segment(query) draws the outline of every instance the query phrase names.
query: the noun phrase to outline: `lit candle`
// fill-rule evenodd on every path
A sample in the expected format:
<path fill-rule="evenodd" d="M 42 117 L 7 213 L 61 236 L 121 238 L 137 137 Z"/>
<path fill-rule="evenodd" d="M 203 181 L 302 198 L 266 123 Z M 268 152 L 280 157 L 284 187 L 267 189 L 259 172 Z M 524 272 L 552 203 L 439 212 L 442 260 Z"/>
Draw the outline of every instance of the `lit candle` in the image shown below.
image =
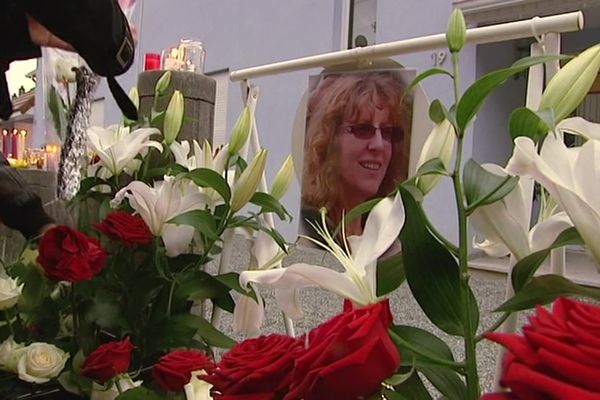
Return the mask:
<path fill-rule="evenodd" d="M 17 158 L 18 150 L 18 131 L 16 128 L 12 130 L 11 141 L 11 151 L 10 153 L 12 158 Z"/>
<path fill-rule="evenodd" d="M 46 166 L 48 170 L 56 171 L 58 168 L 60 147 L 55 144 L 47 144 L 46 147 Z"/>
<path fill-rule="evenodd" d="M 25 129 L 21 129 L 18 134 L 18 138 L 17 142 L 18 144 L 17 148 L 16 157 L 17 159 L 22 160 L 25 158 L 26 140 L 27 131 Z"/>
<path fill-rule="evenodd" d="M 9 138 L 8 135 L 9 133 L 7 129 L 3 129 L 2 132 L 2 148 L 1 150 L 4 155 L 8 156 L 9 146 L 8 142 Z"/>

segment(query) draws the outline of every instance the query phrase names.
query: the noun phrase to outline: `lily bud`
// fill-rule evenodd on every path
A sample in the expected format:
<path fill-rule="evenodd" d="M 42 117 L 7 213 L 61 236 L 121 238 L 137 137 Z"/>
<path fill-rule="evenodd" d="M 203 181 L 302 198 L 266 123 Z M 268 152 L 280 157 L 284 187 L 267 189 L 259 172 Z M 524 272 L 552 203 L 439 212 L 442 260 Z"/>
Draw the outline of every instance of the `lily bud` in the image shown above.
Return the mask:
<path fill-rule="evenodd" d="M 132 102 L 139 111 L 139 93 L 137 87 L 132 87 L 129 92 L 128 95 Z"/>
<path fill-rule="evenodd" d="M 171 71 L 166 71 L 159 79 L 156 84 L 155 87 L 155 93 L 156 95 L 160 95 L 164 94 L 168 87 L 170 83 L 171 77 Z"/>
<path fill-rule="evenodd" d="M 245 106 L 237 120 L 234 126 L 231 136 L 228 150 L 230 155 L 234 155 L 238 153 L 243 147 L 246 143 L 249 137 L 251 128 L 251 115 L 249 107 Z"/>
<path fill-rule="evenodd" d="M 464 45 L 466 41 L 466 25 L 463 13 L 459 8 L 455 8 L 452 13 L 448 22 L 447 30 L 446 35 L 446 39 L 449 49 L 452 53 L 456 53 L 460 51 Z"/>
<path fill-rule="evenodd" d="M 292 181 L 293 176 L 294 172 L 293 160 L 291 155 L 289 155 L 284 162 L 281 167 L 277 174 L 273 182 L 271 190 L 271 194 L 275 199 L 280 200 L 287 191 Z"/>
<path fill-rule="evenodd" d="M 583 100 L 592 86 L 597 76 L 600 65 L 600 43 L 581 53 L 561 68 L 551 80 L 542 95 L 539 110 L 550 108 L 554 109 L 555 122 L 559 122 L 570 114 Z"/>
<path fill-rule="evenodd" d="M 232 211 L 236 212 L 245 206 L 255 193 L 263 175 L 266 163 L 267 150 L 262 149 L 247 167 L 234 185 L 231 206 Z"/>
<path fill-rule="evenodd" d="M 182 94 L 179 90 L 175 90 L 167 107 L 164 119 L 164 125 L 163 134 L 165 141 L 169 145 L 174 142 L 178 135 L 183 122 L 184 112 L 184 99 Z"/>
<path fill-rule="evenodd" d="M 435 126 L 429 135 L 425 142 L 417 164 L 417 169 L 430 160 L 437 158 L 441 160 L 447 171 L 450 167 L 450 163 L 452 159 L 456 137 L 453 125 L 445 118 L 441 123 Z M 418 177 L 416 181 L 417 186 L 425 195 L 433 189 L 441 177 L 440 175 L 435 175 L 431 174 Z"/>

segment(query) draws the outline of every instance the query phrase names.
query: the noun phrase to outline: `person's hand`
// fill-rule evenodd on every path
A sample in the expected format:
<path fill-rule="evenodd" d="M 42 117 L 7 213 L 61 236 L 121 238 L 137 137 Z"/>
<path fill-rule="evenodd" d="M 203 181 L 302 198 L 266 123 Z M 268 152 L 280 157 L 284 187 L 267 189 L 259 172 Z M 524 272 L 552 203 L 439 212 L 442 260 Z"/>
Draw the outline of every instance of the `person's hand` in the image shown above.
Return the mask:
<path fill-rule="evenodd" d="M 56 48 L 70 51 L 74 51 L 73 47 L 68 43 L 59 38 L 51 32 L 45 27 L 32 17 L 27 15 L 30 36 L 33 43 L 39 46 L 46 47 L 52 47 Z"/>
<path fill-rule="evenodd" d="M 137 46 L 138 40 L 138 31 L 136 25 L 130 23 L 130 29 L 133 40 L 134 47 Z"/>
<path fill-rule="evenodd" d="M 27 240 L 34 238 L 47 230 L 55 221 L 45 212 L 40 198 L 23 178 L 20 173 L 10 166 L 4 157 L 0 155 L 0 222 L 12 229 L 19 230 Z"/>

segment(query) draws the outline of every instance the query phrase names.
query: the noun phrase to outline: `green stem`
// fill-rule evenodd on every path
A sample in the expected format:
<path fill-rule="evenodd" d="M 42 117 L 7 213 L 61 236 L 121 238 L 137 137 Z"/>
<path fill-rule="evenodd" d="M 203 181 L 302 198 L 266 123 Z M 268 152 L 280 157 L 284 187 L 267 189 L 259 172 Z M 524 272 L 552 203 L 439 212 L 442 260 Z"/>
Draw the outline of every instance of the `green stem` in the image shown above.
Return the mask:
<path fill-rule="evenodd" d="M 166 317 L 169 318 L 171 315 L 172 301 L 175 287 L 176 281 L 176 279 L 173 279 L 171 282 L 170 290 L 169 295 L 166 313 Z"/>
<path fill-rule="evenodd" d="M 453 81 L 454 97 L 457 105 L 460 97 L 460 92 L 459 69 L 459 60 L 457 52 L 452 52 L 451 55 L 453 67 Z M 461 138 L 463 133 L 464 132 L 456 132 Z"/>
<path fill-rule="evenodd" d="M 465 203 L 464 192 L 462 184 L 462 161 L 464 142 L 464 131 L 457 129 L 457 150 L 454 171 L 452 178 L 454 186 L 455 198 L 458 213 L 459 231 L 459 252 L 458 256 L 460 277 L 460 285 L 464 319 L 464 337 L 466 372 L 466 380 L 468 396 L 469 400 L 477 400 L 480 396 L 479 378 L 477 368 L 475 332 L 477 328 L 470 312 L 472 306 L 471 301 L 471 293 L 469 283 L 470 277 L 468 267 L 468 247 L 469 249 L 467 215 Z M 460 96 L 459 91 L 459 62 L 458 53 L 452 52 L 452 58 L 454 77 L 454 92 L 456 105 L 458 104 Z"/>
<path fill-rule="evenodd" d="M 4 311 L 4 315 L 11 335 L 14 339 L 14 332 L 9 314 L 8 315 L 8 310 L 5 309 Z"/>
<path fill-rule="evenodd" d="M 71 310 L 73 322 L 73 344 L 75 349 L 79 348 L 78 347 L 77 338 L 78 338 L 79 324 L 78 316 L 76 306 L 77 303 L 76 298 L 76 283 L 72 281 L 71 286 L 71 291 L 70 295 L 71 305 Z"/>
<path fill-rule="evenodd" d="M 476 328 L 470 312 L 471 306 L 471 299 L 469 282 L 468 257 L 468 231 L 466 210 L 465 208 L 461 177 L 461 169 L 463 142 L 463 137 L 459 134 L 455 171 L 453 177 L 456 203 L 458 212 L 459 230 L 459 264 L 462 304 L 464 305 L 463 314 L 465 319 L 464 328 L 464 338 L 467 372 L 466 377 L 469 399 L 475 400 L 479 398 L 479 383 L 476 360 L 476 342 L 474 336 Z"/>

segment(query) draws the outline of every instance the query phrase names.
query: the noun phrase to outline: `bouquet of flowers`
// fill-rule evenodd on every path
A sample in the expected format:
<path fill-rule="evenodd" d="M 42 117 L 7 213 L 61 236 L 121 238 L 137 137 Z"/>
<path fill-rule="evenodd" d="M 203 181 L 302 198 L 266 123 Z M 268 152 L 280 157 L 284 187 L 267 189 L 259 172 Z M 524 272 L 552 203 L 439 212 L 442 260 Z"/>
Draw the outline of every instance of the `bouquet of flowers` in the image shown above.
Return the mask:
<path fill-rule="evenodd" d="M 274 267 L 287 249 L 282 237 L 265 220 L 265 214 L 274 214 L 284 219 L 290 216 L 277 200 L 284 195 L 293 175 L 291 159 L 287 160 L 270 189 L 261 186 L 266 162 L 266 150 L 260 150 L 247 162 L 243 153 L 251 130 L 252 116 L 248 108 L 244 109 L 234 128 L 228 144 L 213 151 L 210 144 L 176 140 L 184 119 L 183 96 L 175 90 L 165 111 L 153 110 L 150 118 L 140 122 L 124 120 L 121 125 L 108 128 L 91 127 L 88 131 L 89 164 L 79 191 L 71 203 L 71 209 L 78 217 L 78 227 L 57 225 L 45 232 L 36 249 L 27 249 L 15 263 L 4 266 L 0 272 L 0 303 L 5 318 L 0 327 L 0 393 L 16 397 L 59 387 L 74 394 L 95 398 L 95 393 L 114 394 L 133 387 L 151 375 L 159 376 L 161 368 L 179 355 L 171 349 L 185 348 L 185 359 L 201 353 L 205 369 L 210 369 L 214 348 L 230 348 L 235 342 L 212 325 L 208 319 L 209 301 L 214 310 L 234 311 L 236 304 L 232 291 L 239 295 L 236 301 L 240 304 L 246 296 L 259 307 L 257 294 L 239 287 L 238 275 L 224 266 L 212 274 L 204 270 L 204 266 L 233 244 L 222 239 L 235 230 L 257 232 L 272 254 L 262 251 Z M 164 96 L 171 83 L 168 71 L 157 83 L 156 96 Z M 171 382 L 162 386 L 167 390 L 175 390 Z M 132 100 L 137 101 L 136 92 L 132 91 Z"/>
<path fill-rule="evenodd" d="M 322 209 L 322 223 L 312 226 L 322 239 L 313 241 L 340 261 L 342 271 L 304 263 L 280 267 L 287 246 L 268 221 L 273 216 L 289 216 L 279 202 L 292 176 L 290 161 L 285 162 L 269 191 L 262 182 L 266 153 L 261 149 L 248 164 L 243 153 L 253 118 L 248 107 L 243 110 L 227 145 L 215 154 L 209 145 L 176 141 L 183 118 L 181 93 L 174 93 L 165 112 L 155 111 L 142 125 L 129 121 L 110 129 L 90 128 L 89 141 L 94 157 L 74 203 L 82 210 L 78 229 L 58 225 L 43 236 L 37 251 L 26 251 L 16 264 L 7 266 L 0 282 L 0 304 L 7 320 L 0 328 L 0 393 L 31 393 L 31 385 L 60 386 L 70 392 L 96 399 L 307 399 L 432 399 L 431 387 L 448 399 L 480 399 L 476 345 L 486 338 L 507 347 L 500 384 L 509 391 L 484 395 L 486 399 L 599 398 L 597 379 L 600 308 L 564 297 L 574 295 L 600 299 L 600 291 L 579 286 L 559 275 L 534 275 L 553 249 L 572 244 L 586 244 L 598 262 L 599 192 L 591 182 L 598 181 L 598 125 L 567 117 L 583 99 L 600 69 L 600 44 L 571 59 L 554 77 L 542 95 L 540 109 L 519 108 L 511 115 L 510 128 L 516 147 L 506 167 L 463 162 L 463 145 L 469 126 L 488 95 L 507 79 L 539 63 L 554 61 L 564 56 L 527 57 L 506 68 L 483 76 L 459 94 L 459 54 L 466 40 L 465 20 L 458 9 L 450 17 L 446 36 L 454 70 L 433 69 L 421 73 L 409 87 L 434 74 L 447 75 L 454 85 L 455 104 L 447 108 L 437 99 L 430 104 L 430 116 L 436 124 L 423 148 L 417 172 L 387 197 L 372 200 L 349 211 L 338 229 L 331 233 Z M 492 326 L 480 327 L 480 308 L 470 285 L 468 221 L 485 238 L 475 245 L 495 256 L 511 254 L 513 296 L 497 308 L 498 318 Z M 290 319 L 303 316 L 297 293 L 306 287 L 322 287 L 345 299 L 342 312 L 298 337 L 280 334 L 260 335 L 264 304 L 258 285 L 270 285 L 281 308 Z M 442 331 L 462 341 L 464 358 L 458 359 L 446 343 L 428 330 L 395 323 L 386 297 L 404 282 L 429 320 Z M 442 235 L 428 219 L 421 201 L 444 176 L 452 180 L 459 228 L 457 245 Z M 230 236 L 236 227 L 254 232 L 250 268 L 239 275 L 225 270 Z M 537 307 L 521 334 L 495 331 L 516 312 Z M 234 329 L 250 338 L 237 343 L 218 330 L 219 310 L 234 312 Z M 532 198 L 534 180 L 542 187 L 546 205 L 532 228 L 526 211 Z M 362 235 L 346 237 L 343 223 L 368 213 Z M 580 148 L 565 148 L 561 132 L 575 133 L 587 139 Z M 211 323 L 200 313 L 191 313 L 194 302 L 213 303 Z M 402 253 L 380 261 L 381 255 L 398 239 L 402 246 Z M 156 96 L 163 96 L 170 80 L 167 72 L 156 85 Z M 221 267 L 215 276 L 202 268 L 217 256 Z M 539 305 L 555 302 L 551 312 Z M 228 349 L 219 357 L 214 348 Z M 245 214 L 248 202 L 257 206 Z"/>

